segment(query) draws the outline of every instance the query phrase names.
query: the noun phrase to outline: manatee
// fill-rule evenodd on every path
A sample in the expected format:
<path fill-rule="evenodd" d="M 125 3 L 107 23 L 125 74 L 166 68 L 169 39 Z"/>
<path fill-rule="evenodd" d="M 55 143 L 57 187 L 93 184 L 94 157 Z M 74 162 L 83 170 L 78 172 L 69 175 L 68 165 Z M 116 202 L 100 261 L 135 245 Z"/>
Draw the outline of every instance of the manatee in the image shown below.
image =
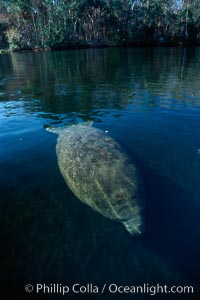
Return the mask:
<path fill-rule="evenodd" d="M 121 222 L 132 235 L 138 235 L 142 233 L 143 225 L 144 191 L 141 176 L 137 168 L 133 163 L 119 144 L 105 132 L 92 126 L 87 123 L 79 123 L 79 124 L 61 128 L 47 128 L 48 131 L 58 134 L 56 150 L 59 168 L 63 176 L 66 183 L 73 193 L 83 202 L 107 218 Z"/>

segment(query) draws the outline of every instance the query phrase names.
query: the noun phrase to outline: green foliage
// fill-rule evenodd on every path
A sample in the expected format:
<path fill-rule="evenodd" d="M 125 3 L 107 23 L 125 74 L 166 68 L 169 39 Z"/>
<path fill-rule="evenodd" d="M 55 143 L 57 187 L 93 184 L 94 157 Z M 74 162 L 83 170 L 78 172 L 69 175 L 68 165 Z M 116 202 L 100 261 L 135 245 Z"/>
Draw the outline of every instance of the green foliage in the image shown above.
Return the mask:
<path fill-rule="evenodd" d="M 2 47 L 1 40 L 7 41 L 11 50 L 24 49 L 49 48 L 64 48 L 72 46 L 92 46 L 142 44 L 146 45 L 153 44 L 174 44 L 187 42 L 196 43 L 200 37 L 200 0 L 182 0 L 180 5 L 180 1 L 174 0 L 168 0 L 164 1 L 158 0 L 62 0 L 4 0 L 0 5 L 0 47 Z M 1 14 L 4 16 L 4 31 L 1 30 L 2 24 Z"/>

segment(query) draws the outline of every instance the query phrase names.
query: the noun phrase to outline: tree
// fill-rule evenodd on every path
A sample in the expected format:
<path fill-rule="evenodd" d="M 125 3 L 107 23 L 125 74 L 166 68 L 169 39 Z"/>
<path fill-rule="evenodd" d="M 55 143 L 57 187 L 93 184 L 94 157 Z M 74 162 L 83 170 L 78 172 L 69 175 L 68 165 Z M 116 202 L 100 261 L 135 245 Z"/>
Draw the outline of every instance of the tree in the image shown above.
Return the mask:
<path fill-rule="evenodd" d="M 10 49 L 27 49 L 50 48 L 64 48 L 74 46 L 128 45 L 132 44 L 145 45 L 187 43 L 196 43 L 200 37 L 200 1 L 198 0 L 102 0 L 2 0 L 0 8 L 0 15 L 3 10 L 4 22 L 2 16 L 0 23 L 0 34 L 4 44 L 7 38 Z"/>

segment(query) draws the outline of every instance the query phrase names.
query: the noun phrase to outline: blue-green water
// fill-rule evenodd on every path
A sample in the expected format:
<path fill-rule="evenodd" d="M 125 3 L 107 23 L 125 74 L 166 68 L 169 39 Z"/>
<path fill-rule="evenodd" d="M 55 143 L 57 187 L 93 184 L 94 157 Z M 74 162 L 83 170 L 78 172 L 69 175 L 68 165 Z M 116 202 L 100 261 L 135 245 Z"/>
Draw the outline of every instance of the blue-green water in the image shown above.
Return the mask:
<path fill-rule="evenodd" d="M 17 287 L 23 291 L 25 283 L 61 283 L 72 284 L 78 282 L 102 284 L 112 282 L 123 284 L 152 283 L 175 284 L 189 283 L 196 287 L 200 278 L 200 112 L 200 49 L 139 49 L 108 49 L 37 53 L 14 53 L 0 56 L 0 218 L 1 264 L 2 282 L 11 290 Z M 133 237 L 119 224 L 103 217 L 82 203 L 74 196 L 66 185 L 59 171 L 55 152 L 56 136 L 46 131 L 44 127 L 68 125 L 88 120 L 94 121 L 93 126 L 105 130 L 124 147 L 128 154 L 134 159 L 142 174 L 146 196 L 145 219 L 145 230 L 142 237 Z"/>

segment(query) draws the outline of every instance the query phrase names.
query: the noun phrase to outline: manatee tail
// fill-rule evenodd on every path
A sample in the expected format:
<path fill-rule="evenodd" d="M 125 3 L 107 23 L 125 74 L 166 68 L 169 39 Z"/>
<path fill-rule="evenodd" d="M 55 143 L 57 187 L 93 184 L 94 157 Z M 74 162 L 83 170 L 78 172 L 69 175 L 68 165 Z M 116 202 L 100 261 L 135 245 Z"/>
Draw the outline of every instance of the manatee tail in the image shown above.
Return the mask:
<path fill-rule="evenodd" d="M 143 231 L 144 226 L 143 223 L 140 218 L 131 218 L 131 219 L 124 221 L 123 224 L 128 232 L 132 235 L 141 235 Z"/>

